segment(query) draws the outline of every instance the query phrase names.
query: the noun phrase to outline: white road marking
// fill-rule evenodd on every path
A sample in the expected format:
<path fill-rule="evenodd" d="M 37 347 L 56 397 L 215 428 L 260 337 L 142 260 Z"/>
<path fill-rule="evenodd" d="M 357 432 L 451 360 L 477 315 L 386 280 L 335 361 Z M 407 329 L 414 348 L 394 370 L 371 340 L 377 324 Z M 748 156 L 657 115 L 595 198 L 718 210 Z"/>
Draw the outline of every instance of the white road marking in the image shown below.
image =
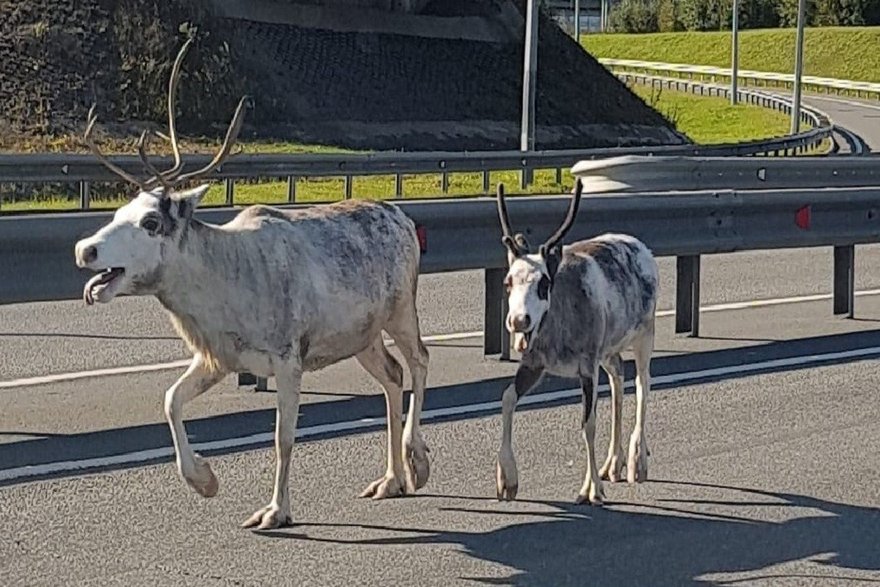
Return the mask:
<path fill-rule="evenodd" d="M 134 365 L 99 369 L 76 372 L 61 373 L 17 379 L 5 381 L 0 381 L 0 390 L 13 388 L 33 386 L 71 381 L 85 378 L 132 374 L 184 368 L 190 364 L 191 359 L 184 359 L 175 361 L 151 364 Z M 482 336 L 482 331 L 454 333 L 422 337 L 425 342 L 438 342 L 472 338 Z M 394 344 L 390 341 L 385 341 L 390 346 Z"/>
<path fill-rule="evenodd" d="M 190 363 L 190 358 L 169 362 L 115 367 L 76 372 L 62 373 L 0 381 L 0 390 L 65 382 L 86 378 L 133 374 L 184 368 Z M 831 293 L 738 302 L 725 303 L 703 306 L 699 309 L 701 313 L 721 312 L 826 300 L 832 299 Z M 427 343 L 477 338 L 483 336 L 483 331 L 462 332 L 427 336 L 422 339 Z M 855 297 L 875 296 L 880 294 L 880 288 L 855 292 Z M 674 316 L 674 308 L 657 311 L 656 317 L 665 317 Z M 385 340 L 387 345 L 393 346 L 393 342 Z"/>
<path fill-rule="evenodd" d="M 653 386 L 680 384 L 706 378 L 799 366 L 822 362 L 880 355 L 880 346 L 821 354 L 814 354 L 651 377 Z M 88 459 L 65 461 L 0 470 L 0 481 L 4 481 L 118 465 L 134 464 L 174 456 L 173 446 L 159 448 Z M 304 427 L 297 430 L 296 438 L 301 439 L 322 434 L 360 430 L 385 424 L 385 417 L 376 417 Z M 192 444 L 192 449 L 197 452 L 242 448 L 274 442 L 274 433 L 267 432 L 240 437 Z M 501 401 L 491 401 L 423 411 L 423 422 L 446 417 L 498 410 L 501 406 Z M 580 388 L 524 396 L 518 406 L 533 405 L 580 397 Z M 633 388 L 634 381 L 630 380 L 624 383 L 626 388 Z M 602 384 L 599 391 L 608 392 L 608 384 Z"/>
<path fill-rule="evenodd" d="M 700 312 L 705 313 L 738 310 L 789 304 L 819 301 L 828 300 L 832 299 L 832 294 L 814 294 L 799 296 L 750 301 L 725 303 L 705 306 L 701 306 Z M 872 289 L 854 292 L 856 297 L 862 297 L 880 295 L 880 289 Z M 673 309 L 657 311 L 657 317 L 673 316 L 675 312 Z"/>

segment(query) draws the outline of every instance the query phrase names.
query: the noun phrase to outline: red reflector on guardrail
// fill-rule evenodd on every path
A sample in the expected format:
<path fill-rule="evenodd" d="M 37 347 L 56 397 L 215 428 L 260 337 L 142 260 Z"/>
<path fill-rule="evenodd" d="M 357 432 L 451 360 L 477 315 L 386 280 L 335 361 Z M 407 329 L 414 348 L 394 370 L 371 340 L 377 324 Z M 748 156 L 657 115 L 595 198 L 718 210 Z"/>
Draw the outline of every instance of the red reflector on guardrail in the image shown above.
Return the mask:
<path fill-rule="evenodd" d="M 422 225 L 417 225 L 416 228 L 420 249 L 421 254 L 425 254 L 427 251 L 427 237 L 426 228 Z"/>
<path fill-rule="evenodd" d="M 797 226 L 802 229 L 805 230 L 809 229 L 811 224 L 811 205 L 806 205 L 797 210 L 795 217 L 795 221 Z"/>

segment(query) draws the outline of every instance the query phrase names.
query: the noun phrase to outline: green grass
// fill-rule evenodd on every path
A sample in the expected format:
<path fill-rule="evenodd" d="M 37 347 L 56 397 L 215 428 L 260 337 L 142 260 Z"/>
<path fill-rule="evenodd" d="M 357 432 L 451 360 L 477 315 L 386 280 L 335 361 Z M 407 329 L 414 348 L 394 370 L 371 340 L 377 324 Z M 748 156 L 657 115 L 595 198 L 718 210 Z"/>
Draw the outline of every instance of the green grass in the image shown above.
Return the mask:
<path fill-rule="evenodd" d="M 582 35 L 581 43 L 592 56 L 599 58 L 634 59 L 661 62 L 696 64 L 730 68 L 731 31 L 716 32 L 692 32 L 645 34 L 596 34 Z M 822 27 L 806 29 L 804 39 L 804 74 L 809 75 L 863 81 L 880 82 L 880 27 Z M 794 71 L 795 29 L 762 29 L 740 31 L 739 66 L 743 69 L 788 73 Z"/>
<path fill-rule="evenodd" d="M 784 135 L 788 132 L 788 116 L 756 106 L 742 104 L 732 107 L 726 99 L 715 97 L 702 97 L 671 90 L 653 90 L 649 87 L 636 84 L 630 87 L 649 104 L 668 117 L 683 132 L 700 144 L 737 142 Z M 450 173 L 447 193 L 442 192 L 441 174 L 405 175 L 403 187 L 405 198 L 454 197 L 473 197 L 482 195 L 482 173 Z M 534 182 L 527 190 L 520 190 L 520 180 L 518 171 L 490 172 L 490 190 L 502 181 L 510 194 L 542 194 L 567 192 L 574 183 L 568 170 L 563 168 L 561 184 L 557 182 L 555 169 L 535 171 Z M 237 206 L 258 203 L 279 204 L 287 202 L 287 181 L 266 181 L 258 183 L 235 182 L 234 202 Z M 306 203 L 338 201 L 344 197 L 344 180 L 340 178 L 304 178 L 296 182 L 296 201 Z M 79 199 L 51 196 L 29 200 L 0 202 L 0 214 L 28 211 L 61 211 L 78 209 Z M 394 199 L 394 175 L 352 178 L 352 196 L 356 198 Z M 284 143 L 243 143 L 244 152 L 339 152 L 343 150 Z M 204 200 L 203 206 L 225 205 L 225 186 L 218 181 L 211 188 Z M 91 200 L 91 209 L 113 209 L 125 202 L 124 197 Z M 185 151 L 208 151 L 217 147 L 209 142 L 183 142 Z M 127 144 L 116 142 L 108 146 L 107 152 L 126 152 Z"/>
<path fill-rule="evenodd" d="M 740 103 L 734 106 L 725 98 L 707 97 L 671 90 L 655 88 L 639 84 L 634 84 L 629 87 L 652 107 L 672 121 L 676 126 L 698 144 L 711 144 L 737 142 L 783 136 L 790 131 L 790 120 L 788 116 L 780 112 L 748 104 Z"/>
<path fill-rule="evenodd" d="M 440 174 L 404 175 L 403 198 L 476 197 L 482 195 L 482 173 L 450 173 L 448 191 L 443 194 Z M 490 185 L 493 191 L 498 182 L 503 182 L 509 194 L 544 194 L 561 193 L 569 189 L 574 181 L 568 170 L 563 170 L 561 183 L 556 183 L 556 170 L 537 170 L 534 175 L 534 182 L 525 190 L 520 189 L 519 173 L 515 171 L 490 172 Z M 258 183 L 235 183 L 234 205 L 245 205 L 257 203 L 276 204 L 287 203 L 287 181 L 267 181 Z M 340 178 L 299 179 L 296 186 L 296 203 L 333 202 L 344 198 L 344 180 Z M 8 213 L 28 211 L 61 211 L 78 209 L 79 201 L 75 198 L 44 197 L 39 199 L 10 202 L 3 201 L 0 205 L 0 213 Z M 394 199 L 394 176 L 354 177 L 352 183 L 352 198 Z M 221 183 L 214 183 L 204 198 L 202 206 L 225 206 L 225 186 Z M 121 197 L 110 199 L 93 199 L 90 204 L 92 209 L 115 209 L 126 201 Z"/>

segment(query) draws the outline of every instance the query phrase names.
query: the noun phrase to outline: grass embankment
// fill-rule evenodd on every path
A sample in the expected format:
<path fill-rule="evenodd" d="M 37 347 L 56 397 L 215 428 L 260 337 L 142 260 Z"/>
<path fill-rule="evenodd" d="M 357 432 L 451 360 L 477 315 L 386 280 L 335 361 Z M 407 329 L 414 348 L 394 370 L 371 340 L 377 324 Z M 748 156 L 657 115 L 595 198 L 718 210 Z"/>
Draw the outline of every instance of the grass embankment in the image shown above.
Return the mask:
<path fill-rule="evenodd" d="M 654 88 L 639 84 L 631 84 L 630 89 L 640 96 L 652 107 L 664 115 L 698 144 L 713 144 L 772 138 L 787 134 L 790 129 L 790 120 L 788 116 L 777 111 L 752 105 L 740 103 L 734 106 L 725 98 L 701 96 L 672 90 Z"/>
<path fill-rule="evenodd" d="M 632 59 L 660 62 L 695 64 L 730 68 L 731 31 L 644 34 L 590 34 L 581 36 L 580 42 L 592 56 L 599 58 Z M 809 75 L 880 83 L 880 27 L 822 27 L 806 29 L 804 37 L 804 74 Z M 741 69 L 786 73 L 794 72 L 795 42 L 795 29 L 761 29 L 740 31 L 739 64 Z"/>
<path fill-rule="evenodd" d="M 696 142 L 705 144 L 735 142 L 783 135 L 788 132 L 788 118 L 781 113 L 750 105 L 731 106 L 724 98 L 697 96 L 669 90 L 661 90 L 635 84 L 630 87 L 650 105 L 665 115 Z M 442 193 L 440 174 L 404 175 L 404 198 L 433 197 L 457 197 L 482 195 L 482 175 L 478 173 L 449 173 L 449 185 L 447 194 Z M 541 194 L 566 192 L 573 183 L 569 170 L 563 169 L 562 184 L 557 183 L 555 170 L 540 170 L 535 173 L 534 182 L 525 192 L 519 189 L 519 173 L 515 171 L 492 172 L 489 177 L 492 188 L 502 181 L 510 194 L 524 193 Z M 241 205 L 256 203 L 280 204 L 287 201 L 287 181 L 268 181 L 254 184 L 236 183 L 234 202 Z M 325 202 L 343 199 L 343 178 L 299 179 L 296 188 L 296 201 L 301 202 Z M 72 196 L 65 198 L 54 196 L 32 200 L 0 202 L 0 212 L 70 210 L 79 207 L 78 199 Z M 394 175 L 353 178 L 352 195 L 357 198 L 394 198 Z M 246 153 L 265 152 L 279 153 L 302 152 L 345 152 L 340 149 L 283 143 L 244 142 L 241 146 Z M 213 141 L 181 140 L 183 152 L 211 152 L 219 147 Z M 40 150 L 83 152 L 72 139 L 61 139 L 42 144 Z M 225 187 L 217 181 L 204 199 L 204 206 L 225 204 Z M 106 153 L 134 153 L 134 142 L 101 141 Z M 125 199 L 95 199 L 90 203 L 93 209 L 117 208 Z"/>

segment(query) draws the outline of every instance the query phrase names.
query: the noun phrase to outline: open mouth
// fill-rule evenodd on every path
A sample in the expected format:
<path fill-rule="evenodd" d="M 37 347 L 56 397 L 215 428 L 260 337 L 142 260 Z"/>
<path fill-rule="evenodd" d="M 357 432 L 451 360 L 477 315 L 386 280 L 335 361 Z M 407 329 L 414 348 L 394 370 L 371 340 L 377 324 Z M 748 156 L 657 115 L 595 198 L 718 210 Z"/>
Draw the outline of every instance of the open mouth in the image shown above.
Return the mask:
<path fill-rule="evenodd" d="M 530 330 L 528 331 L 515 331 L 513 335 L 514 339 L 513 341 L 515 350 L 520 353 L 524 352 L 528 348 L 534 331 Z"/>
<path fill-rule="evenodd" d="M 109 268 L 101 272 L 88 281 L 84 287 L 83 298 L 87 305 L 93 305 L 96 301 L 103 303 L 114 297 L 122 277 L 125 272 L 124 268 L 118 267 L 113 268 Z"/>

